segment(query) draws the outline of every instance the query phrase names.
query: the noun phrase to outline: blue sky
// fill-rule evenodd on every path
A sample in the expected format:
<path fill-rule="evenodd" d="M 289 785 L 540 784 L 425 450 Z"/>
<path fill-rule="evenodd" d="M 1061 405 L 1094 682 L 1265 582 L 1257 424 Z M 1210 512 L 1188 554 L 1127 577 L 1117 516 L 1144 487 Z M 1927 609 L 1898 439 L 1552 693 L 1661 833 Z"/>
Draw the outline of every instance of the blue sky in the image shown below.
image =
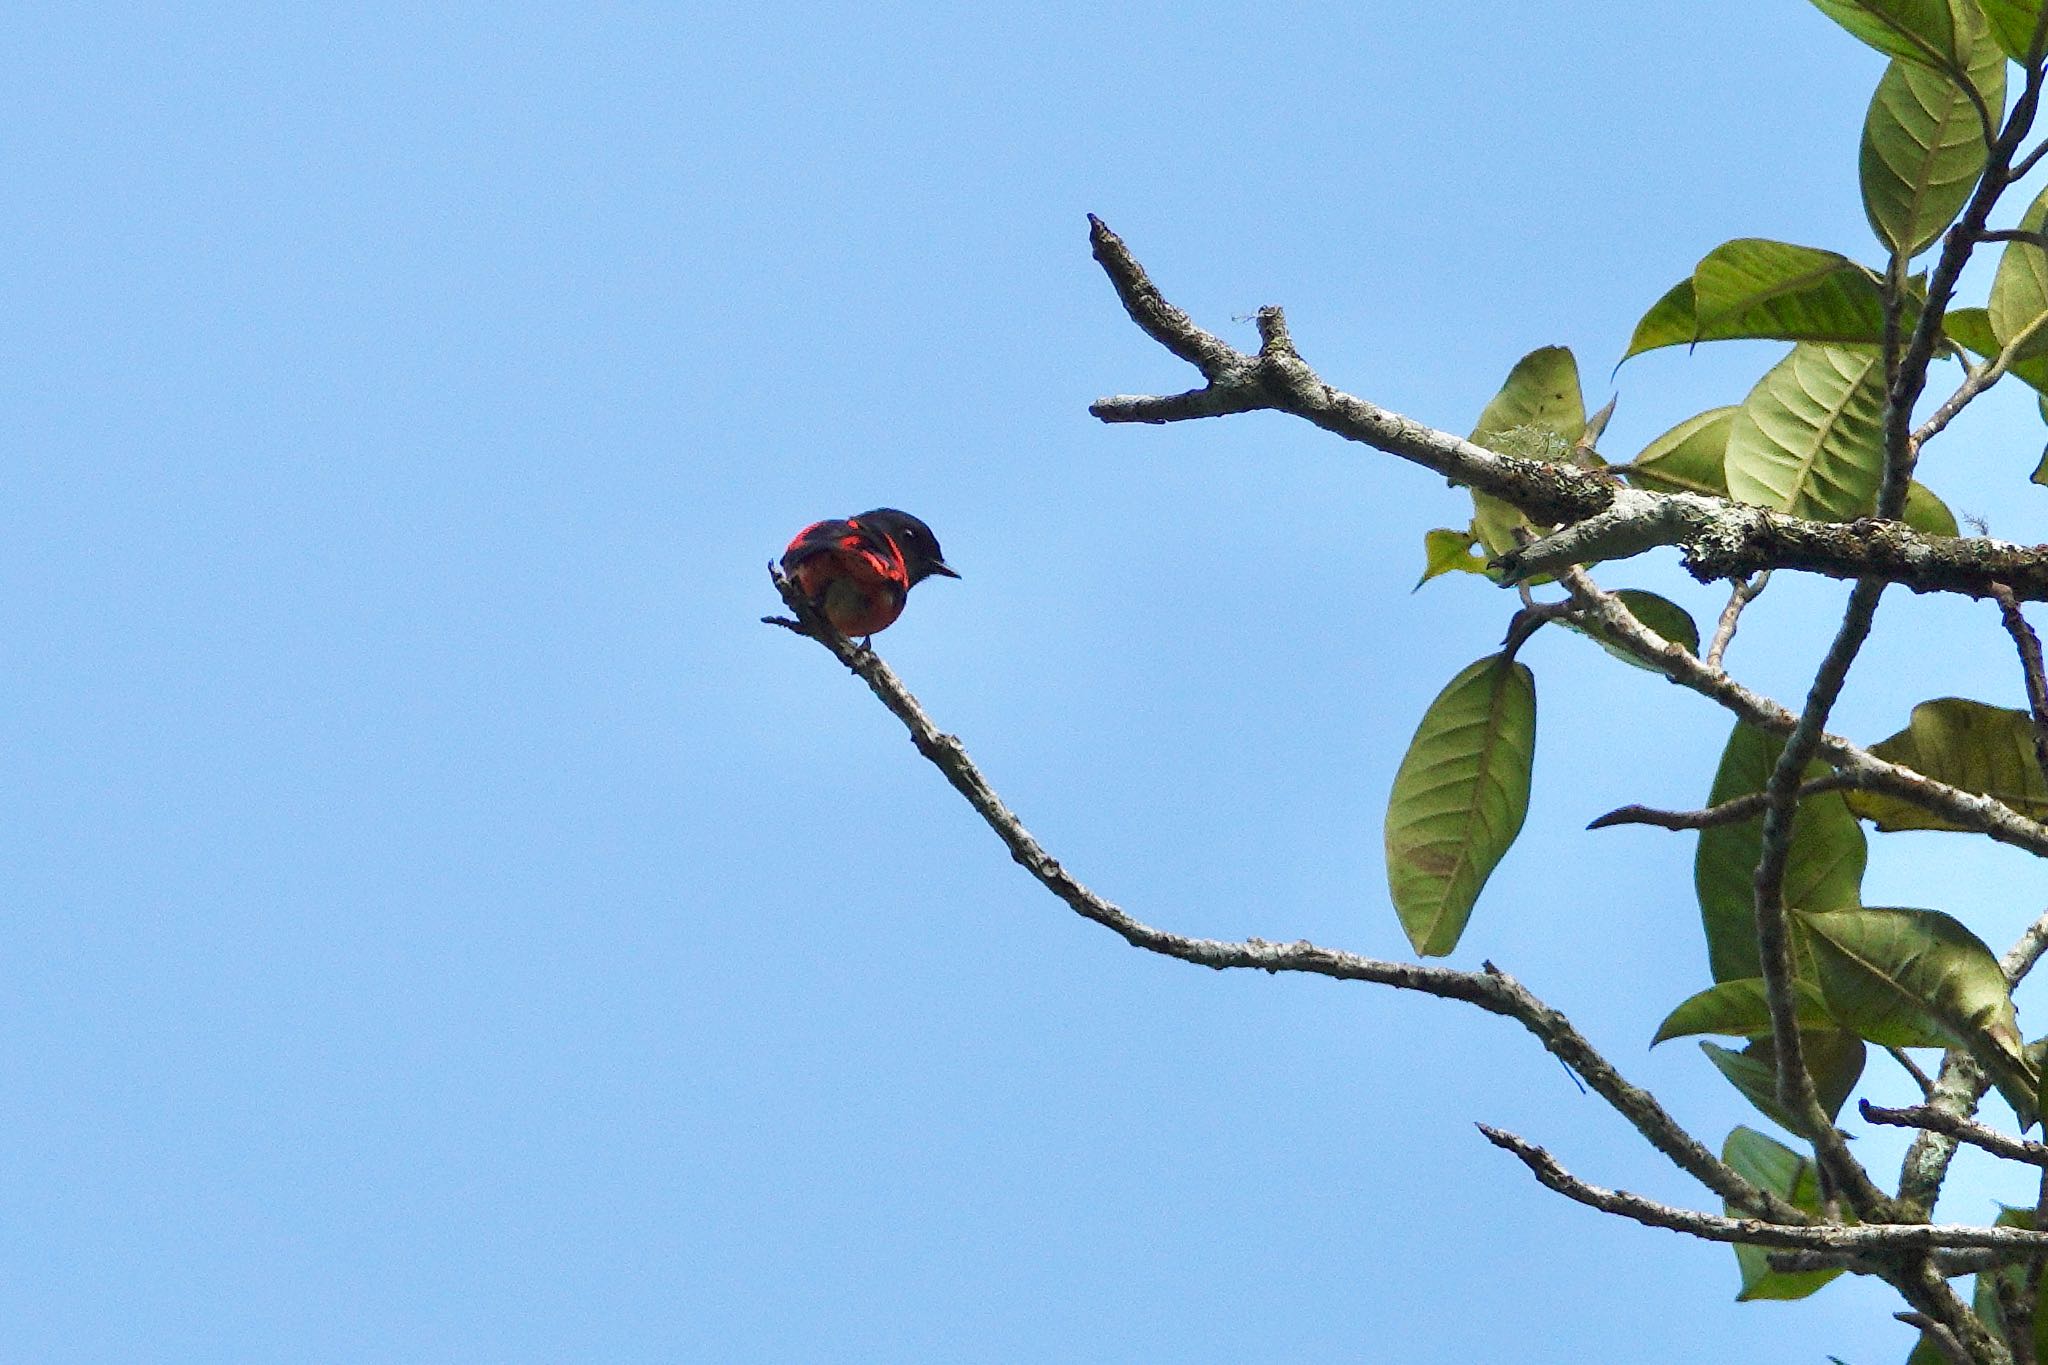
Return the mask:
<path fill-rule="evenodd" d="M 1571 344 L 1595 405 L 1639 313 L 1718 241 L 1756 234 L 1874 255 L 1855 192 L 1856 129 L 1882 64 L 1805 4 L 1783 4 L 1177 7 L 641 6 L 440 8 L 102 7 L 19 16 L 5 62 L 0 295 L 0 651 L 0 1355 L 34 1360 L 1580 1360 L 1899 1360 L 1911 1344 L 1887 1291 L 1841 1282 L 1803 1305 L 1736 1306 L 1729 1253 L 1599 1217 L 1542 1191 L 1471 1124 L 1521 1131 L 1595 1182 L 1701 1200 L 1514 1026 L 1437 1002 L 1322 981 L 1212 974 L 1134 953 L 1046 897 L 823 652 L 755 622 L 775 605 L 762 566 L 805 521 L 888 502 L 928 518 L 964 580 L 926 585 L 881 648 L 1056 855 L 1103 893 L 1163 927 L 1405 955 L 1378 857 L 1392 770 L 1429 697 L 1500 637 L 1509 602 L 1470 578 L 1411 593 L 1424 530 L 1464 515 L 1440 479 L 1277 418 L 1106 429 L 1084 411 L 1098 394 L 1183 388 L 1189 373 L 1131 328 L 1087 254 L 1084 214 L 1103 214 L 1178 302 L 1241 341 L 1257 305 L 1287 304 L 1298 344 L 1333 383 L 1461 432 L 1524 351 Z M 1581 826 L 1626 800 L 1686 806 L 1703 796 L 1727 725 L 1710 707 L 1550 631 L 1526 650 L 1542 695 L 1535 811 L 1452 962 L 1495 960 L 1559 1006 L 1711 1143 L 1751 1116 L 1690 1046 L 1644 1047 L 1668 1007 L 1705 982 L 1686 837 Z M 1928 695 L 2021 699 L 1992 611 L 1890 600 L 1839 727 L 1875 739 Z M 2014 852 L 1910 834 L 1874 840 L 1868 899 L 1951 909 L 2001 945 L 2048 900 L 2048 879 Z M 2011 539 L 2045 540 L 2037 417 L 1999 393 L 1931 457 L 1928 483 Z M 1773 350 L 1734 346 L 1632 361 L 1607 445 L 1623 454 L 1697 409 L 1740 399 Z M 1755 609 L 1730 661 L 1781 696 L 1802 687 L 1842 589 L 1788 581 Z M 2023 1192 L 1966 1163 L 1944 1212 L 1973 1219 Z M 1720 602 L 1656 558 L 1605 578 L 1669 591 L 1706 619 Z"/>

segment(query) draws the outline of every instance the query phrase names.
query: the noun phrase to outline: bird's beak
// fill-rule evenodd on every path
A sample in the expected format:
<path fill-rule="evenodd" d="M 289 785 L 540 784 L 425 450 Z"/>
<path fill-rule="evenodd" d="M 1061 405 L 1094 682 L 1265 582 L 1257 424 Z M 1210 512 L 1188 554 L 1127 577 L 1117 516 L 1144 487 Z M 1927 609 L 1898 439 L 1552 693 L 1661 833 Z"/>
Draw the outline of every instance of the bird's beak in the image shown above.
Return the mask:
<path fill-rule="evenodd" d="M 957 579 L 961 578 L 960 574 L 942 561 L 935 561 L 928 565 L 928 571 L 932 574 Z"/>

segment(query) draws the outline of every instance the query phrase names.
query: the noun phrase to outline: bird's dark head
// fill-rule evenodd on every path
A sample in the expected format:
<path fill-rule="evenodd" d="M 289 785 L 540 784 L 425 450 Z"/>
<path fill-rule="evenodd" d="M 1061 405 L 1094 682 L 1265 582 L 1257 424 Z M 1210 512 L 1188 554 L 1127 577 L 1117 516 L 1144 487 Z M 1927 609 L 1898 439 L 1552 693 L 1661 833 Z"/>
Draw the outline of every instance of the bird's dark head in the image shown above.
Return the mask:
<path fill-rule="evenodd" d="M 929 527 L 918 517 L 893 508 L 881 508 L 858 514 L 853 520 L 858 525 L 887 536 L 901 550 L 911 585 L 929 576 L 959 577 L 958 573 L 944 562 L 939 543 Z"/>

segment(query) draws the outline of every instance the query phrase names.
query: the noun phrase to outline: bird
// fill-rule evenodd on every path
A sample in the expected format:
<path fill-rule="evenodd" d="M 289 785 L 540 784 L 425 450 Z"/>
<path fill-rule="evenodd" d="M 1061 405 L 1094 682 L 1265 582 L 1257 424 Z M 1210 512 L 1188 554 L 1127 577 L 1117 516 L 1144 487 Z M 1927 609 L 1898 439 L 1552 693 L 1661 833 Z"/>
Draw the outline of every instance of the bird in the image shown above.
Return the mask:
<path fill-rule="evenodd" d="M 902 612 L 910 589 L 929 576 L 960 577 L 944 560 L 937 538 L 921 519 L 896 508 L 878 508 L 843 519 L 823 520 L 804 527 L 790 542 L 781 559 L 782 569 L 835 629 L 846 636 L 867 638 L 894 623 Z"/>

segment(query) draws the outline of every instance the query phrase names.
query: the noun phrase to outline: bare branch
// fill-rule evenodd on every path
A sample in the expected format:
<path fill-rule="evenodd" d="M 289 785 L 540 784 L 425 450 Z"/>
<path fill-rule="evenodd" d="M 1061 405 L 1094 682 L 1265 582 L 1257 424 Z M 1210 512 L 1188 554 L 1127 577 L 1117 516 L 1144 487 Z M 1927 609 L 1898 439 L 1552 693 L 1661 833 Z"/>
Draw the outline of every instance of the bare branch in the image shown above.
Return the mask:
<path fill-rule="evenodd" d="M 1570 1175 L 1547 1150 L 1511 1133 L 1480 1123 L 1479 1129 L 1490 1142 L 1518 1157 L 1545 1186 L 1587 1206 L 1651 1226 L 1681 1232 L 1707 1240 L 1793 1249 L 1860 1253 L 1905 1252 L 1984 1248 L 2019 1257 L 2048 1257 L 2048 1234 L 2008 1227 L 1903 1223 L 1792 1226 L 1746 1218 L 1735 1218 L 1679 1208 L 1624 1191 L 1605 1189 Z"/>
<path fill-rule="evenodd" d="M 1590 830 L 1626 825 L 1649 825 L 1676 831 L 1698 830 L 1736 823 L 1755 817 L 1767 808 L 1768 795 L 1760 792 L 1730 800 L 1708 808 L 1689 811 L 1669 811 L 1637 805 L 1624 806 L 1599 817 L 1586 826 Z M 1797 791 L 1799 798 L 1855 787 L 1859 784 L 1851 774 L 1836 773 L 1804 782 Z"/>
<path fill-rule="evenodd" d="M 2048 948 L 2048 912 L 2044 912 L 2021 935 L 2000 960 L 2001 967 L 2010 982 L 2016 985 L 2027 976 Z"/>
<path fill-rule="evenodd" d="M 1146 925 L 1085 887 L 1045 850 L 991 788 L 956 737 L 939 732 L 915 698 L 874 651 L 845 639 L 818 615 L 794 584 L 772 564 L 769 571 L 779 594 L 805 630 L 869 687 L 906 728 L 917 751 L 936 767 L 999 838 L 1020 865 L 1076 913 L 1115 932 L 1134 947 L 1208 968 L 1299 972 L 1384 985 L 1465 1003 L 1519 1022 L 1666 1157 L 1730 1204 L 1791 1225 L 1810 1221 L 1808 1214 L 1736 1173 L 1682 1127 L 1649 1092 L 1628 1083 L 1565 1017 L 1489 962 L 1480 972 L 1377 960 L 1304 942 L 1281 944 L 1257 939 L 1235 942 L 1185 937 Z"/>
<path fill-rule="evenodd" d="M 1141 270 L 1118 269 L 1117 260 L 1122 244 L 1100 219 L 1091 214 L 1089 218 L 1095 256 L 1109 275 L 1128 314 L 1147 335 L 1177 357 L 1197 368 L 1212 385 L 1228 386 L 1239 381 L 1251 362 L 1221 339 L 1197 326 L 1186 313 L 1166 300 Z"/>
<path fill-rule="evenodd" d="M 2001 1158 L 2048 1168 L 2048 1145 L 2008 1135 L 1975 1120 L 1930 1103 L 1902 1108 L 1875 1107 L 1866 1100 L 1859 1102 L 1859 1110 L 1866 1121 L 1882 1125 L 1920 1129 L 1940 1133 L 1977 1147 Z"/>

